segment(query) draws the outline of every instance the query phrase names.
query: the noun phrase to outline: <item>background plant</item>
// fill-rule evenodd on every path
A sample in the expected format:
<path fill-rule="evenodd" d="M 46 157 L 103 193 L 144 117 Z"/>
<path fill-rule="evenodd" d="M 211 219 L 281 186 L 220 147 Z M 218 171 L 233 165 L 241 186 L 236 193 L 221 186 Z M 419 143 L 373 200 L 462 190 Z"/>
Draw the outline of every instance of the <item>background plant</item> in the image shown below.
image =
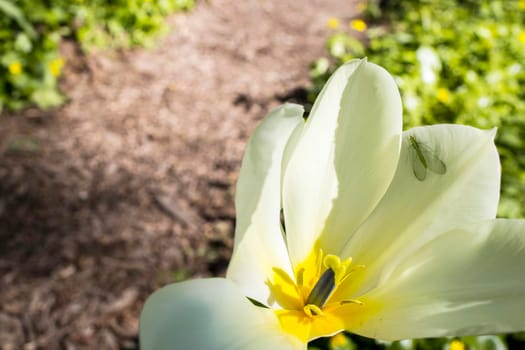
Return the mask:
<path fill-rule="evenodd" d="M 438 2 L 425 0 L 389 0 L 381 8 L 378 1 L 371 1 L 366 7 L 367 22 L 374 24 L 362 34 L 362 41 L 355 38 L 357 31 L 352 29 L 335 31 L 327 42 L 329 58 L 322 58 L 315 62 L 311 72 L 314 85 L 309 93 L 312 100 L 333 70 L 347 60 L 357 57 L 367 56 L 369 60 L 384 67 L 395 76 L 403 98 L 405 128 L 426 124 L 443 123 L 460 123 L 482 128 L 499 127 L 497 143 L 502 161 L 503 172 L 502 185 L 502 195 L 498 215 L 504 217 L 525 217 L 525 66 L 525 32 L 523 25 L 525 18 L 525 1 L 463 0 L 443 0 Z M 364 29 L 351 21 L 351 27 Z"/>
<path fill-rule="evenodd" d="M 95 47 L 108 48 L 152 45 L 154 36 L 167 30 L 164 18 L 173 11 L 190 9 L 194 4 L 194 0 L 117 0 L 113 1 L 97 0 L 0 0 L 0 111 L 5 108 L 17 110 L 29 104 L 35 104 L 42 108 L 59 105 L 64 102 L 64 97 L 58 90 L 57 80 L 61 73 L 64 61 L 58 50 L 60 41 L 64 38 L 71 38 L 78 41 L 84 51 L 88 51 Z"/>

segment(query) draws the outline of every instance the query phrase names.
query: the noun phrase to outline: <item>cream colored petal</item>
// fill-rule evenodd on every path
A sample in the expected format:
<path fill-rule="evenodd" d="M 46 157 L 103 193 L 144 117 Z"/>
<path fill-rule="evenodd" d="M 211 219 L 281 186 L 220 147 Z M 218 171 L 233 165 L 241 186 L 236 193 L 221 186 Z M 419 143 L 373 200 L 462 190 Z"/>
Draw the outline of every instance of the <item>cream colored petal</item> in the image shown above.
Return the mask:
<path fill-rule="evenodd" d="M 272 303 L 268 286 L 268 280 L 272 278 L 273 272 L 272 268 L 277 267 L 291 274 L 290 262 L 281 230 L 280 218 L 281 198 L 280 194 L 281 186 L 282 159 L 285 147 L 294 129 L 303 123 L 303 107 L 292 104 L 286 104 L 271 112 L 256 129 L 248 144 L 243 161 L 237 185 L 236 201 L 237 219 L 236 225 L 234 253 L 228 269 L 227 276 L 238 284 L 243 292 L 248 296 L 268 305 Z"/>
<path fill-rule="evenodd" d="M 374 285 L 378 279 L 388 275 L 398 262 L 423 244 L 437 235 L 458 226 L 471 222 L 494 218 L 496 213 L 499 196 L 500 176 L 500 166 L 498 154 L 494 142 L 495 130 L 485 131 L 466 126 L 452 125 L 437 125 L 435 126 L 414 128 L 404 133 L 401 155 L 397 171 L 390 187 L 376 209 L 362 226 L 345 249 L 344 255 L 352 256 L 355 263 L 367 265 L 368 282 L 361 284 L 361 291 Z M 410 143 L 410 136 L 415 137 L 421 147 L 425 147 L 427 154 L 431 153 L 447 167 L 444 174 L 436 173 L 428 169 L 424 180 L 418 179 L 414 171 L 414 162 L 419 162 Z"/>
<path fill-rule="evenodd" d="M 297 342 L 295 338 L 283 333 L 273 311 L 255 306 L 244 297 L 238 288 L 232 281 L 225 279 L 200 279 L 169 285 L 159 290 L 149 297 L 144 306 L 140 319 L 140 346 L 142 350 L 163 350 L 186 349 L 213 350 L 227 350 L 306 349 L 305 345 Z"/>
<path fill-rule="evenodd" d="M 383 284 L 365 296 L 365 305 L 372 313 L 351 331 L 370 337 L 388 340 L 408 338 L 433 337 L 504 333 L 525 330 L 525 318 L 523 313 L 525 309 L 525 220 L 510 220 L 498 219 L 470 225 L 453 230 L 432 240 L 400 264 Z"/>
<path fill-rule="evenodd" d="M 288 246 L 293 263 L 302 262 L 310 252 L 315 241 L 319 240 L 325 252 L 338 253 L 342 245 L 369 214 L 383 195 L 392 179 L 398 161 L 401 136 L 401 101 L 398 90 L 391 76 L 383 69 L 364 60 L 354 60 L 342 66 L 335 72 L 321 92 L 291 155 L 285 171 L 283 185 L 283 205 L 286 222 Z"/>

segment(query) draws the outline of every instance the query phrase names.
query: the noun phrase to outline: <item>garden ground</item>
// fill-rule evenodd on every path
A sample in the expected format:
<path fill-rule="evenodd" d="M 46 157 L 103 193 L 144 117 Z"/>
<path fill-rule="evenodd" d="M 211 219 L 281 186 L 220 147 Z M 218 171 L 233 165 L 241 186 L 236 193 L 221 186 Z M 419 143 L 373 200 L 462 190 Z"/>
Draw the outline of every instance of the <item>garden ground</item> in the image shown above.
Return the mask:
<path fill-rule="evenodd" d="M 158 48 L 95 53 L 85 56 L 71 43 L 64 43 L 62 50 L 67 62 L 61 86 L 71 101 L 62 108 L 49 111 L 29 109 L 15 115 L 4 115 L 0 119 L 0 346 L 5 349 L 136 349 L 138 318 L 144 299 L 154 290 L 167 283 L 187 278 L 223 274 L 230 256 L 235 215 L 233 203 L 234 188 L 245 144 L 255 125 L 269 110 L 283 101 L 303 100 L 311 61 L 323 55 L 324 42 L 329 34 L 325 21 L 333 16 L 349 20 L 355 13 L 357 1 L 320 0 L 301 2 L 291 0 L 241 1 L 215 0 L 200 3 L 189 13 L 170 18 L 174 31 L 160 40 Z"/>

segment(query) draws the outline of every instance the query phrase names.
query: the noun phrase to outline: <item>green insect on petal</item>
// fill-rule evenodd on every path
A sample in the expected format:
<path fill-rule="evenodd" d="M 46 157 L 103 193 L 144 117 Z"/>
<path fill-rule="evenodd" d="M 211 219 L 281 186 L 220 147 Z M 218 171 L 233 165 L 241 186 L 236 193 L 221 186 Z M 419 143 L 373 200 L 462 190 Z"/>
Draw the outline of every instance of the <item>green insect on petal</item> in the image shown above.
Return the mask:
<path fill-rule="evenodd" d="M 427 170 L 429 170 L 436 174 L 441 175 L 445 174 L 447 169 L 445 163 L 440 159 L 436 155 L 432 150 L 425 145 L 419 142 L 415 137 L 411 135 L 409 139 L 411 151 L 411 158 L 413 170 L 415 177 L 420 181 L 425 181 L 427 174 Z"/>

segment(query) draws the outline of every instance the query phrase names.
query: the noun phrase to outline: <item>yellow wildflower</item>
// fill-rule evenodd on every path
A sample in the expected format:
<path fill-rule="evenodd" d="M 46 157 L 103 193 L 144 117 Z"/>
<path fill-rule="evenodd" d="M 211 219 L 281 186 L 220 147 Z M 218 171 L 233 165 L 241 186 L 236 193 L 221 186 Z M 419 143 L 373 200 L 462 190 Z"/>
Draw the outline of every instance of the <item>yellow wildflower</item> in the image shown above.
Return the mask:
<path fill-rule="evenodd" d="M 452 350 L 465 350 L 465 345 L 462 341 L 458 340 L 453 340 L 450 344 L 449 349 Z"/>
<path fill-rule="evenodd" d="M 363 32 L 367 29 L 367 25 L 363 20 L 359 19 L 355 19 L 350 22 L 350 28 L 359 32 Z"/>
<path fill-rule="evenodd" d="M 518 38 L 521 43 L 525 43 L 525 31 L 521 31 L 518 36 Z"/>
<path fill-rule="evenodd" d="M 334 17 L 330 17 L 327 22 L 327 26 L 328 28 L 333 30 L 337 29 L 340 25 L 340 21 L 336 18 Z"/>
<path fill-rule="evenodd" d="M 437 91 L 437 98 L 440 102 L 445 104 L 449 101 L 450 97 L 449 90 L 445 88 L 439 88 Z"/>
<path fill-rule="evenodd" d="M 54 77 L 58 77 L 60 75 L 64 62 L 62 58 L 60 57 L 58 57 L 49 62 L 48 67 L 51 73 Z"/>
<path fill-rule="evenodd" d="M 365 11 L 367 6 L 366 2 L 361 2 L 356 5 L 356 11 L 360 13 L 361 12 Z"/>
<path fill-rule="evenodd" d="M 520 0 L 518 5 L 521 10 L 525 10 L 525 0 Z"/>
<path fill-rule="evenodd" d="M 347 345 L 348 345 L 348 340 L 346 336 L 342 332 L 337 334 L 330 339 L 330 348 L 343 347 Z"/>
<path fill-rule="evenodd" d="M 18 75 L 22 73 L 22 65 L 20 62 L 16 61 L 15 61 L 11 63 L 8 68 L 10 73 L 13 75 Z"/>

